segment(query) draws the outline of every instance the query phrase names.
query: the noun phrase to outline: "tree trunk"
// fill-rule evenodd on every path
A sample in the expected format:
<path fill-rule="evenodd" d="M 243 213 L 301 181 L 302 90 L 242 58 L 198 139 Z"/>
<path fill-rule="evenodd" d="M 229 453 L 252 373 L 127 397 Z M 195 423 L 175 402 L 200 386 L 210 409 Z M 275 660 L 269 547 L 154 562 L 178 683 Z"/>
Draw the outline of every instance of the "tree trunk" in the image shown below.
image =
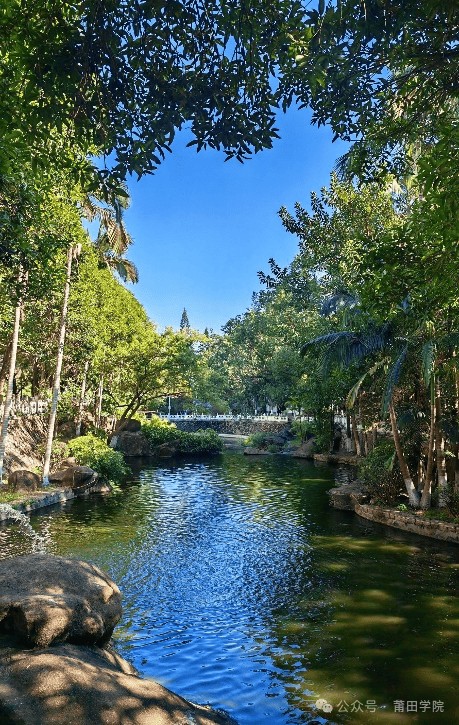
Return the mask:
<path fill-rule="evenodd" d="M 84 406 L 84 402 L 86 390 L 87 375 L 89 368 L 89 359 L 85 363 L 82 381 L 80 396 L 79 404 L 78 415 L 76 423 L 76 437 L 79 437 L 81 433 L 81 428 L 82 418 Z"/>
<path fill-rule="evenodd" d="M 431 496 L 433 473 L 434 454 L 435 442 L 436 413 L 434 400 L 432 398 L 431 403 L 431 414 L 429 438 L 428 451 L 427 465 L 424 486 L 421 499 L 421 508 L 425 510 L 431 507 Z"/>
<path fill-rule="evenodd" d="M 59 341 L 56 367 L 53 384 L 53 393 L 49 421 L 47 443 L 45 452 L 43 472 L 43 486 L 49 485 L 49 474 L 53 439 L 56 419 L 60 385 L 60 380 L 64 350 L 68 307 L 68 303 L 70 288 L 72 265 L 74 250 L 72 246 L 68 249 L 67 256 L 66 280 L 64 290 L 64 297 L 60 322 Z"/>
<path fill-rule="evenodd" d="M 95 419 L 95 423 L 96 427 L 100 428 L 101 418 L 102 407 L 103 393 L 103 388 L 104 376 L 102 373 L 100 377 L 98 392 L 97 395 L 97 403 Z"/>
<path fill-rule="evenodd" d="M 39 387 L 39 371 L 38 362 L 35 357 L 33 364 L 32 374 L 31 387 L 31 396 L 36 397 Z"/>
<path fill-rule="evenodd" d="M 3 387 L 4 383 L 8 376 L 11 358 L 15 331 L 13 330 L 4 353 L 2 363 L 0 370 L 0 394 L 4 393 L 3 392 Z M 19 312 L 19 321 L 20 323 L 21 316 Z"/>
<path fill-rule="evenodd" d="M 359 436 L 358 433 L 355 413 L 351 413 L 352 431 L 354 439 L 355 449 L 357 457 L 362 455 Z"/>
<path fill-rule="evenodd" d="M 9 369 L 7 391 L 4 407 L 3 419 L 0 436 L 0 483 L 2 483 L 3 468 L 5 451 L 5 447 L 8 429 L 12 398 L 18 343 L 20 324 L 22 315 L 23 299 L 23 292 L 19 288 L 27 283 L 27 273 L 24 273 L 21 267 L 18 277 L 19 296 L 15 312 L 14 324 L 11 349 L 9 360 Z"/>
<path fill-rule="evenodd" d="M 441 431 L 440 424 L 442 415 L 440 389 L 438 377 L 435 382 L 435 414 L 436 412 L 435 429 L 436 459 L 437 469 L 438 499 L 438 506 L 443 509 L 446 505 L 448 492 L 447 485 L 446 460 L 444 451 L 445 447 L 444 437 Z"/>
<path fill-rule="evenodd" d="M 419 505 L 420 497 L 413 483 L 405 457 L 402 448 L 397 427 L 397 423 L 392 401 L 389 406 L 389 410 L 392 433 L 399 465 L 404 481 L 409 498 L 409 502 L 411 506 L 416 507 Z"/>

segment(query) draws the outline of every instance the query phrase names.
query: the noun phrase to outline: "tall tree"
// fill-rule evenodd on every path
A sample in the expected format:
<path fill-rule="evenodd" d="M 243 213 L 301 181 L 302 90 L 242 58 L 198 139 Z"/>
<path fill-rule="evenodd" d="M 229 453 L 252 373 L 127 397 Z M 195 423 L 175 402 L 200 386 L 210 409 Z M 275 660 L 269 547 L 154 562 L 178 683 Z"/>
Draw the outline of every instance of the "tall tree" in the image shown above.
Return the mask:
<path fill-rule="evenodd" d="M 190 327 L 189 319 L 187 313 L 186 308 L 184 308 L 181 316 L 180 325 L 180 330 L 189 329 Z"/>
<path fill-rule="evenodd" d="M 197 151 L 208 146 L 224 150 L 227 156 L 243 160 L 251 153 L 270 147 L 276 135 L 275 118 L 280 94 L 273 90 L 273 80 L 289 53 L 288 35 L 303 19 L 303 7 L 295 0 L 273 0 L 250 4 L 241 1 L 231 4 L 217 0 L 128 3 L 88 0 L 76 4 L 67 0 L 20 0 L 4 5 L 0 12 L 0 63 L 2 88 L 0 107 L 0 165 L 9 166 L 18 150 L 35 158 L 35 163 L 46 163 L 51 157 L 66 165 L 71 147 L 82 151 L 78 168 L 71 168 L 84 179 L 88 171 L 87 154 L 104 153 L 104 163 L 93 188 L 110 178 L 123 179 L 127 173 L 149 174 L 162 162 L 177 130 L 189 123 Z"/>

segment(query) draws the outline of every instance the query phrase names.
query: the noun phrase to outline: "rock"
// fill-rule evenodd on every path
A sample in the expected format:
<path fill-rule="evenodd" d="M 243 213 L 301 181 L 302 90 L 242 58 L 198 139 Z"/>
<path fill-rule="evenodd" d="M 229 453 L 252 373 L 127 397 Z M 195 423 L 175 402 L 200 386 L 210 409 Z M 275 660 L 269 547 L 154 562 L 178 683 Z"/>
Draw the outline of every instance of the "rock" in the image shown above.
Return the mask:
<path fill-rule="evenodd" d="M 77 460 L 73 457 L 68 457 L 62 461 L 60 465 L 60 469 L 66 468 L 69 467 L 74 467 L 78 465 Z"/>
<path fill-rule="evenodd" d="M 121 431 L 116 437 L 116 441 L 114 445 L 115 450 L 119 451 L 124 454 L 122 455 L 135 457 L 138 456 L 151 456 L 152 452 L 146 437 L 140 432 Z"/>
<path fill-rule="evenodd" d="M 291 457 L 302 458 L 312 458 L 315 445 L 315 438 L 310 438 L 309 440 L 305 441 L 296 449 L 291 452 Z"/>
<path fill-rule="evenodd" d="M 139 432 L 141 429 L 141 424 L 138 420 L 130 418 L 123 421 L 123 427 L 121 432 Z"/>
<path fill-rule="evenodd" d="M 162 457 L 172 457 L 177 454 L 179 447 L 179 443 L 180 443 L 179 439 L 175 439 L 175 440 L 158 445 L 155 449 L 155 455 Z"/>
<path fill-rule="evenodd" d="M 46 650 L 20 652 L 7 646 L 8 642 L 0 639 L 0 722 L 10 725 L 141 725 L 192 725 L 236 725 L 230 718 L 209 708 L 193 704 L 151 680 L 138 677 L 133 667 L 113 651 L 107 651 L 92 647 L 82 647 L 69 644 L 60 644 Z"/>
<path fill-rule="evenodd" d="M 49 474 L 49 480 L 51 485 L 67 488 L 79 488 L 91 486 L 96 481 L 98 474 L 94 470 L 87 466 L 74 465 L 72 464 L 67 466 Z"/>
<path fill-rule="evenodd" d="M 12 634 L 32 647 L 46 647 L 53 643 L 66 641 L 84 644 L 102 645 L 108 641 L 121 615 L 121 596 L 117 585 L 96 566 L 78 560 L 44 554 L 32 554 L 0 561 L 0 631 Z"/>
<path fill-rule="evenodd" d="M 19 469 L 9 474 L 8 479 L 8 485 L 13 492 L 34 492 L 40 487 L 41 481 L 40 477 L 36 474 L 26 469 Z"/>
<path fill-rule="evenodd" d="M 267 449 L 261 448 L 247 447 L 245 448 L 244 449 L 244 454 L 247 455 L 272 455 Z"/>
<path fill-rule="evenodd" d="M 329 491 L 330 502 L 331 506 L 337 509 L 354 511 L 356 505 L 365 504 L 370 500 L 370 495 L 362 486 L 358 481 L 348 483 L 344 483 L 339 486 L 334 488 Z"/>

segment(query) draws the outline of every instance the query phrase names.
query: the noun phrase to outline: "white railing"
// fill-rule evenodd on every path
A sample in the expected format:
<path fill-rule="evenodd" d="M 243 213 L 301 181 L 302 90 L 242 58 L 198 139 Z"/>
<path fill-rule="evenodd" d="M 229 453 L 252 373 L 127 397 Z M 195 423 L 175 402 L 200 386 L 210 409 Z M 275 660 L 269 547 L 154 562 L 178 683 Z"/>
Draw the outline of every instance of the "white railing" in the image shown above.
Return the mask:
<path fill-rule="evenodd" d="M 158 413 L 154 411 L 142 411 L 148 419 L 155 415 L 164 420 L 177 421 L 192 420 L 213 421 L 231 421 L 235 422 L 242 421 L 258 421 L 287 422 L 293 419 L 300 419 L 299 415 L 282 415 L 274 414 L 252 415 L 248 414 L 244 415 L 234 415 L 218 414 L 214 415 L 202 414 L 168 414 Z M 346 416 L 339 414 L 334 414 L 335 423 L 339 423 L 342 427 L 346 427 Z M 310 415 L 301 415 L 302 422 L 314 422 L 314 416 Z"/>
<path fill-rule="evenodd" d="M 160 418 L 173 421 L 193 420 L 206 421 L 257 421 L 288 422 L 288 416 L 272 415 L 223 415 L 225 414 L 211 416 L 204 414 L 181 414 L 175 415 L 159 414 Z"/>
<path fill-rule="evenodd" d="M 35 398 L 27 398 L 16 396 L 18 397 L 13 397 L 11 405 L 11 415 L 15 416 L 22 415 L 32 415 L 46 413 L 48 409 L 49 403 L 34 397 Z M 4 414 L 4 402 L 0 402 L 0 419 L 2 419 Z"/>

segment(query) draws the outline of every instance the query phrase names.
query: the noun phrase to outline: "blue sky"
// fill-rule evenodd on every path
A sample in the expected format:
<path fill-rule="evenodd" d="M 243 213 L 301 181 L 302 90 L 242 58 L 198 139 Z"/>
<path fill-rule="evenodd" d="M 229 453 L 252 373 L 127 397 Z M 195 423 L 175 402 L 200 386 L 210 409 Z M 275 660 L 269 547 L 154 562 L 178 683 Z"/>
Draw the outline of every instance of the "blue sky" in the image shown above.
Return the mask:
<path fill-rule="evenodd" d="M 128 255 L 139 269 L 141 281 L 131 289 L 161 330 L 168 325 L 178 328 L 183 308 L 187 310 L 191 327 L 203 331 L 206 326 L 217 332 L 227 320 L 243 312 L 250 305 L 252 292 L 259 289 L 257 271 L 268 271 L 268 260 L 271 256 L 284 267 L 291 261 L 297 249 L 296 237 L 284 231 L 277 213 L 282 205 L 293 211 L 295 200 L 308 207 L 310 191 L 327 185 L 335 161 L 348 147 L 342 142 L 331 143 L 333 134 L 328 127 L 319 129 L 310 125 L 310 111 L 293 109 L 278 118 L 281 139 L 275 141 L 273 149 L 261 152 L 242 165 L 236 159 L 224 163 L 224 154 L 209 149 L 198 154 L 193 147 L 185 148 L 192 136 L 185 130 L 176 137 L 170 153 L 155 175 L 129 182 L 132 204 L 125 216 L 125 223 L 135 242 Z"/>

